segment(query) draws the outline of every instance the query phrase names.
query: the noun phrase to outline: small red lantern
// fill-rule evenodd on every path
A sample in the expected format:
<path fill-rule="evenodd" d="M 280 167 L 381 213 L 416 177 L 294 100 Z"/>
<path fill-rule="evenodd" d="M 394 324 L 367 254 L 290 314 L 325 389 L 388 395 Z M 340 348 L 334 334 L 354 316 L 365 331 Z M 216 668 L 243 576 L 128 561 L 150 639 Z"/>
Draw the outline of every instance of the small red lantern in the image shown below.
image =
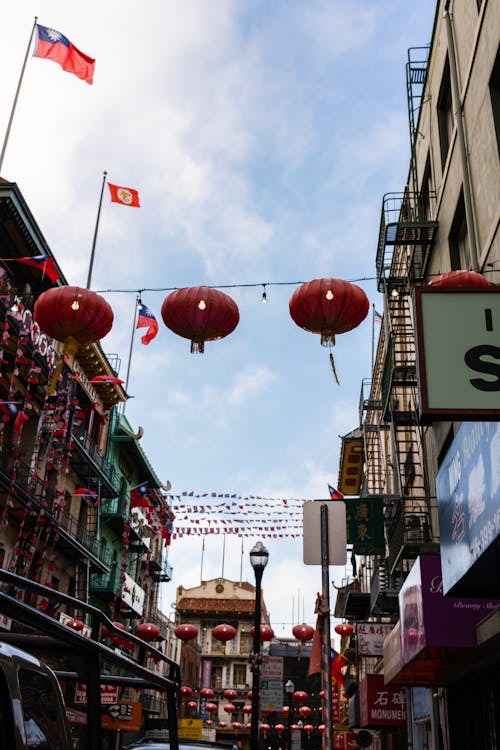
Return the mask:
<path fill-rule="evenodd" d="M 198 633 L 198 629 L 195 625 L 189 624 L 181 624 L 175 628 L 174 632 L 177 638 L 184 641 L 191 640 L 197 637 Z"/>
<path fill-rule="evenodd" d="M 145 641 L 154 641 L 159 639 L 160 633 L 160 629 L 157 625 L 150 623 L 141 623 L 136 627 L 135 634 L 140 638 Z"/>
<path fill-rule="evenodd" d="M 314 726 L 310 724 L 305 724 L 303 727 L 303 729 L 307 734 L 308 736 L 314 730 Z"/>
<path fill-rule="evenodd" d="M 223 728 L 227 728 L 228 724 L 226 721 L 219 721 L 219 727 L 225 729 Z"/>
<path fill-rule="evenodd" d="M 236 706 L 232 704 L 226 704 L 224 707 L 224 711 L 229 714 L 231 714 L 235 712 L 236 710 Z"/>
<path fill-rule="evenodd" d="M 309 698 L 309 694 L 307 692 L 303 691 L 297 691 L 293 693 L 293 700 L 298 703 L 303 704 Z"/>
<path fill-rule="evenodd" d="M 236 721 L 231 723 L 233 728 L 236 732 L 241 729 L 242 725 L 240 722 Z"/>
<path fill-rule="evenodd" d="M 111 635 L 112 639 L 115 644 L 116 645 L 127 650 L 132 650 L 134 646 L 132 642 L 120 636 Z M 113 624 L 118 630 L 126 631 L 125 627 L 122 623 L 114 622 Z"/>
<path fill-rule="evenodd" d="M 231 701 L 235 700 L 238 696 L 238 692 L 236 690 L 232 689 L 225 689 L 223 693 L 224 697 L 228 700 Z"/>
<path fill-rule="evenodd" d="M 320 724 L 318 727 L 318 730 L 322 733 L 326 732 L 325 731 L 325 726 L 324 724 Z"/>
<path fill-rule="evenodd" d="M 206 719 L 205 722 L 206 725 L 210 727 L 211 726 L 212 726 L 214 722 L 213 721 L 212 719 Z"/>
<path fill-rule="evenodd" d="M 205 341 L 217 340 L 230 334 L 236 327 L 239 321 L 239 310 L 234 300 L 226 294 L 216 289 L 204 286 L 178 289 L 167 296 L 162 304 L 161 315 L 166 326 L 180 336 L 191 340 L 191 351 L 203 353 Z"/>
<path fill-rule="evenodd" d="M 285 730 L 285 726 L 283 724 L 279 723 L 274 725 L 274 729 L 278 732 L 279 736 Z"/>
<path fill-rule="evenodd" d="M 226 624 L 219 624 L 212 630 L 212 634 L 215 639 L 224 642 L 234 639 L 236 635 L 236 630 L 233 626 Z"/>
<path fill-rule="evenodd" d="M 334 629 L 336 633 L 342 636 L 346 637 L 351 636 L 354 632 L 354 628 L 351 624 L 347 623 L 342 623 L 336 625 Z"/>
<path fill-rule="evenodd" d="M 298 711 L 304 719 L 310 716 L 312 712 L 312 709 L 308 706 L 304 705 L 300 707 L 299 707 Z"/>
<path fill-rule="evenodd" d="M 72 286 L 52 287 L 41 294 L 34 305 L 34 319 L 44 333 L 61 342 L 73 339 L 80 345 L 87 345 L 102 339 L 111 330 L 113 322 L 113 312 L 106 300 L 91 290 Z"/>
<path fill-rule="evenodd" d="M 308 641 L 312 639 L 314 635 L 314 628 L 310 625 L 304 623 L 302 624 L 298 624 L 293 627 L 292 632 L 293 636 L 298 640 L 304 645 Z"/>
<path fill-rule="evenodd" d="M 266 739 L 267 733 L 270 729 L 270 725 L 267 723 L 261 723 L 260 727 L 262 732 L 263 732 L 264 739 Z"/>
<path fill-rule="evenodd" d="M 281 712 L 285 717 L 289 715 L 290 711 L 290 707 L 288 706 L 284 706 L 281 708 Z"/>
<path fill-rule="evenodd" d="M 78 619 L 70 619 L 72 620 L 68 620 L 65 624 L 69 627 L 77 631 L 79 631 L 83 630 L 84 626 L 84 622 Z"/>
<path fill-rule="evenodd" d="M 263 623 L 260 627 L 260 642 L 271 641 L 274 637 L 274 631 L 271 626 Z M 250 630 L 252 638 L 256 630 L 253 625 Z"/>
<path fill-rule="evenodd" d="M 180 693 L 183 699 L 191 696 L 193 693 L 193 691 L 191 687 L 184 685 L 180 687 Z"/>
<path fill-rule="evenodd" d="M 481 274 L 475 271 L 461 270 L 452 271 L 446 272 L 437 276 L 429 282 L 429 286 L 452 287 L 482 287 L 491 286 L 491 283 Z"/>
<path fill-rule="evenodd" d="M 187 708 L 191 711 L 195 711 L 197 708 L 197 702 L 195 701 L 188 701 L 187 706 Z"/>
<path fill-rule="evenodd" d="M 205 687 L 200 690 L 200 696 L 205 699 L 210 699 L 214 698 L 214 691 L 210 688 Z"/>
<path fill-rule="evenodd" d="M 217 711 L 217 704 L 211 702 L 207 702 L 205 705 L 205 708 L 208 713 L 211 714 Z"/>
<path fill-rule="evenodd" d="M 252 706 L 249 704 L 247 704 L 243 706 L 242 711 L 244 714 L 249 715 L 252 713 Z"/>

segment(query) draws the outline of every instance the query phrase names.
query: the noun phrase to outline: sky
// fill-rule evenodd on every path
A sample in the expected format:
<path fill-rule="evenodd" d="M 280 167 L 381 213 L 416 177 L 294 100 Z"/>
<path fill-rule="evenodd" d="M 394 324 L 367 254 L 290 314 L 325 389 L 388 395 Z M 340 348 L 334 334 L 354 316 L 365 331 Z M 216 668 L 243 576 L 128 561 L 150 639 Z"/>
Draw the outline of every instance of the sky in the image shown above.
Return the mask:
<path fill-rule="evenodd" d="M 340 385 L 335 380 L 319 336 L 301 330 L 289 316 L 289 299 L 301 283 L 319 278 L 340 278 L 358 284 L 378 311 L 384 309 L 373 280 L 382 195 L 405 189 L 410 153 L 405 71 L 408 49 L 430 43 L 436 0 L 151 0 L 142 4 L 129 0 L 74 3 L 64 0 L 1 4 L 2 45 L 0 51 L 0 137 L 5 133 L 34 19 L 60 32 L 96 62 L 93 86 L 64 71 L 55 63 L 29 55 L 1 176 L 17 183 L 69 284 L 85 287 L 104 171 L 111 183 L 139 190 L 140 209 L 112 204 L 106 188 L 102 205 L 91 286 L 111 303 L 115 318 L 112 330 L 101 342 L 104 352 L 119 356 L 122 379 L 131 365 L 125 414 L 133 426 L 145 428 L 141 444 L 162 483 L 171 482 L 173 495 L 222 493 L 299 501 L 328 498 L 328 484 L 337 485 L 341 437 L 359 425 L 358 404 L 362 379 L 370 377 L 373 333 L 372 312 L 356 330 L 338 336 L 333 352 Z M 261 539 L 271 554 L 261 585 L 276 635 L 288 638 L 295 623 L 314 622 L 314 603 L 322 582 L 320 565 L 303 565 L 303 539 Z M 203 554 L 201 536 L 174 539 L 168 553 L 174 577 L 162 590 L 161 607 L 171 615 L 178 585 L 188 588 L 217 577 L 254 582 L 248 551 L 260 537 L 242 539 L 230 535 L 207 537 Z M 190 354 L 189 342 L 164 327 L 159 310 L 170 289 L 211 285 L 230 295 L 239 307 L 240 321 L 232 335 L 206 344 L 204 354 Z M 129 359 L 137 291 L 160 324 L 158 336 L 144 347 L 136 330 Z M 330 567 L 332 584 L 341 585 L 353 574 L 350 565 Z"/>

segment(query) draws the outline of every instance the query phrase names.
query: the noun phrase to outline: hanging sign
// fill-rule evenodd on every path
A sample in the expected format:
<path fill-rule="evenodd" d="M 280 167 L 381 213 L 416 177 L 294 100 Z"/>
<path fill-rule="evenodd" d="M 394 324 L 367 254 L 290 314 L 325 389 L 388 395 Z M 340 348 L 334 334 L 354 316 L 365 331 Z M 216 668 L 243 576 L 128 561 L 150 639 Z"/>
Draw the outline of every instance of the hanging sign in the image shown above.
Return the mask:
<path fill-rule="evenodd" d="M 353 552 L 361 554 L 384 554 L 385 550 L 383 507 L 383 498 L 379 496 L 371 496 L 369 497 L 343 500 L 346 506 L 347 542 L 353 545 Z"/>

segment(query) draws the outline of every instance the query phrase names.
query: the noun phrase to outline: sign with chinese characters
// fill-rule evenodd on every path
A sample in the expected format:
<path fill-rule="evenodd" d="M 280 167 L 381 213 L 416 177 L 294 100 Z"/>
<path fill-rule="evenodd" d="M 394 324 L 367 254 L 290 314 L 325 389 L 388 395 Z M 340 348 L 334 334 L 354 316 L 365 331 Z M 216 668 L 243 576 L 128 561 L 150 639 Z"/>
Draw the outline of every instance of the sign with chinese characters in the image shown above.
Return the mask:
<path fill-rule="evenodd" d="M 139 731 L 141 724 L 142 708 L 142 704 L 136 703 L 121 702 L 109 705 L 101 715 L 101 725 L 103 729 L 119 730 L 124 731 Z"/>
<path fill-rule="evenodd" d="M 178 722 L 178 735 L 179 739 L 186 739 L 201 740 L 203 736 L 203 723 L 202 719 L 181 718 Z"/>
<path fill-rule="evenodd" d="M 438 501 L 443 589 L 445 594 L 468 596 L 497 596 L 500 589 L 500 570 L 498 564 L 500 553 L 500 422 L 474 422 L 461 425 L 441 465 L 436 478 L 436 492 Z"/>
<path fill-rule="evenodd" d="M 441 420 L 500 419 L 500 289 L 496 287 L 461 288 L 425 287 L 416 287 L 415 300 L 417 331 L 418 375 L 420 395 L 420 408 L 423 421 Z"/>
<path fill-rule="evenodd" d="M 364 622 L 356 622 L 357 648 L 358 656 L 382 656 L 384 640 L 393 628 L 393 624 L 386 623 Z"/>
<path fill-rule="evenodd" d="M 101 684 L 100 688 L 101 698 L 101 705 L 109 705 L 117 703 L 118 693 L 118 685 L 111 685 Z M 87 703 L 87 695 L 85 683 L 77 683 L 75 691 L 74 702 L 77 703 Z"/>
<path fill-rule="evenodd" d="M 379 496 L 371 496 L 365 498 L 347 499 L 343 500 L 346 506 L 347 542 L 353 545 L 353 552 L 361 554 L 384 554 L 385 550 L 383 511 L 383 498 Z"/>
<path fill-rule="evenodd" d="M 142 615 L 144 606 L 145 594 L 144 590 L 139 586 L 129 574 L 125 573 L 125 579 L 123 583 L 121 596 L 123 603 L 127 605 L 135 612 L 140 615 Z"/>
<path fill-rule="evenodd" d="M 360 703 L 360 727 L 392 726 L 406 726 L 407 717 L 405 695 L 403 688 L 384 685 L 384 675 L 369 674 L 361 681 L 359 689 Z"/>

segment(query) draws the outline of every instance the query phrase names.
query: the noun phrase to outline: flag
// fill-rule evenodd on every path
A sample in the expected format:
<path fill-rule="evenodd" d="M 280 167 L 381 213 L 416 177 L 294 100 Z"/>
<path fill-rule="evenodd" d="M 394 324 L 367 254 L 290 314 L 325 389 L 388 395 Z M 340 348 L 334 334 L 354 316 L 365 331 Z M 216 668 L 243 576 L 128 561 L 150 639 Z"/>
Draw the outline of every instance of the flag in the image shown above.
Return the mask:
<path fill-rule="evenodd" d="M 42 255 L 40 256 L 26 257 L 14 259 L 16 261 L 34 267 L 41 269 L 42 274 L 47 276 L 51 282 L 55 283 L 60 277 L 55 265 L 54 259 L 47 255 Z"/>
<path fill-rule="evenodd" d="M 331 485 L 328 485 L 328 489 L 330 494 L 330 498 L 334 500 L 339 499 L 343 499 L 344 495 Z"/>
<path fill-rule="evenodd" d="M 88 488 L 81 487 L 74 490 L 73 495 L 80 496 L 88 497 L 94 505 L 97 505 L 99 499 L 98 497 L 98 493 Z"/>
<path fill-rule="evenodd" d="M 143 482 L 130 490 L 131 502 L 131 508 L 138 507 L 151 508 L 147 482 Z"/>
<path fill-rule="evenodd" d="M 117 186 L 108 182 L 108 186 L 111 194 L 111 201 L 124 205 L 132 207 L 140 207 L 138 191 L 132 188 Z"/>
<path fill-rule="evenodd" d="M 2 421 L 15 420 L 18 414 L 19 408 L 16 402 L 2 400 L 0 403 L 0 412 L 4 414 L 4 419 Z"/>
<path fill-rule="evenodd" d="M 381 324 L 383 319 L 382 315 L 379 313 L 377 311 L 374 307 L 373 309 L 373 315 L 374 323 L 379 324 Z"/>
<path fill-rule="evenodd" d="M 158 334 L 158 323 L 149 309 L 140 302 L 136 328 L 146 327 L 148 329 L 145 334 L 141 338 L 141 342 L 146 345 Z"/>
<path fill-rule="evenodd" d="M 337 683 L 344 684 L 344 675 L 341 670 L 348 663 L 344 656 L 337 652 L 335 649 L 331 648 L 331 673 L 332 677 Z"/>
<path fill-rule="evenodd" d="M 119 385 L 125 382 L 119 378 L 114 376 L 104 375 L 99 375 L 101 376 L 96 376 L 89 380 L 89 382 L 94 384 L 99 383 L 109 383 L 115 385 Z"/>
<path fill-rule="evenodd" d="M 51 60 L 60 64 L 64 71 L 71 73 L 90 84 L 92 84 L 95 65 L 95 59 L 86 55 L 79 50 L 64 36 L 59 32 L 51 28 L 37 24 L 36 29 L 37 32 L 33 56 Z"/>

